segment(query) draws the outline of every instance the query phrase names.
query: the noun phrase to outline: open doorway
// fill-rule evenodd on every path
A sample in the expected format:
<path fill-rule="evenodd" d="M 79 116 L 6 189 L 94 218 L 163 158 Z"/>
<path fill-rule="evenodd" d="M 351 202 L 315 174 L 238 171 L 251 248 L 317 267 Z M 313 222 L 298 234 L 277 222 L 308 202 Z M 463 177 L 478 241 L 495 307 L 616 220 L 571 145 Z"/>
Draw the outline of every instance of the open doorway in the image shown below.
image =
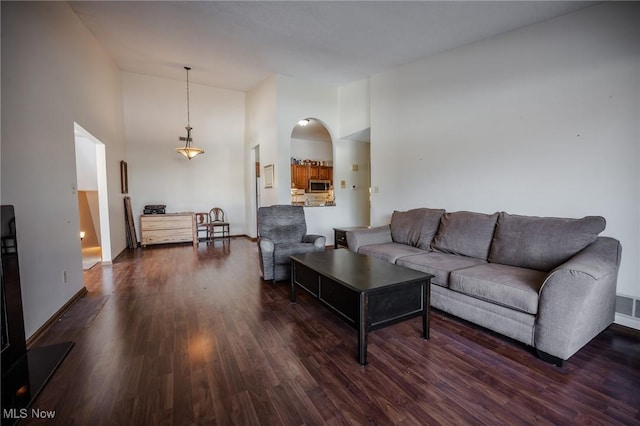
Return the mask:
<path fill-rule="evenodd" d="M 252 235 L 258 236 L 257 233 L 257 211 L 261 205 L 261 184 L 260 161 L 260 149 L 258 144 L 251 151 L 251 160 L 254 166 L 254 179 L 255 185 L 251 188 L 253 197 L 253 201 L 255 204 L 253 210 L 252 208 L 251 217 L 253 218 L 251 227 Z"/>
<path fill-rule="evenodd" d="M 78 202 L 80 229 L 78 230 L 81 241 L 82 251 L 83 269 L 88 269 L 100 262 L 107 264 L 111 263 L 110 231 L 109 224 L 108 199 L 106 180 L 106 158 L 105 145 L 75 122 L 74 127 L 76 154 L 76 166 Z"/>
<path fill-rule="evenodd" d="M 377 187 L 371 188 L 371 172 L 370 127 L 343 137 L 340 141 L 339 146 L 340 159 L 347 164 L 346 169 L 340 179 L 339 184 L 341 191 L 342 199 L 348 206 L 352 223 L 366 226 L 370 225 L 371 205 L 371 194 L 377 192 Z"/>

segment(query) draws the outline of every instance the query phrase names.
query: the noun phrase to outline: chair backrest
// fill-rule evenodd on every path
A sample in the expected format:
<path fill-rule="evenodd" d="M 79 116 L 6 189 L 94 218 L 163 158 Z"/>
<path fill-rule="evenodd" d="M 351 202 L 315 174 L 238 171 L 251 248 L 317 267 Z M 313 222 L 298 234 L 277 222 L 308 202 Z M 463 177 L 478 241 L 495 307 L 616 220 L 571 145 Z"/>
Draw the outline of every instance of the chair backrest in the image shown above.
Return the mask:
<path fill-rule="evenodd" d="M 259 236 L 271 239 L 276 243 L 284 243 L 301 242 L 303 237 L 306 233 L 306 224 L 303 206 L 279 205 L 275 205 L 268 207 L 260 207 L 258 210 L 258 232 Z"/>
<path fill-rule="evenodd" d="M 209 214 L 210 220 L 211 223 L 218 222 L 226 222 L 225 218 L 225 214 L 222 208 L 215 207 L 210 210 Z"/>
<path fill-rule="evenodd" d="M 196 217 L 196 223 L 198 226 L 201 225 L 205 225 L 209 223 L 209 214 L 207 213 L 198 212 L 200 213 L 195 213 Z"/>

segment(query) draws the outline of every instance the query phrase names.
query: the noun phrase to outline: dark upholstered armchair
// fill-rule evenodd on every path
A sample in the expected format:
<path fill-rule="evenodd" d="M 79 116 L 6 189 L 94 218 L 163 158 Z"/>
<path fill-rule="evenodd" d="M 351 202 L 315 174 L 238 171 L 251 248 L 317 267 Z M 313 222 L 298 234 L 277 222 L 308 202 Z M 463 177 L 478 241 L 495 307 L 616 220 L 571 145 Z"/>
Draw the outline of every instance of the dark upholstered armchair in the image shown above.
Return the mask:
<path fill-rule="evenodd" d="M 319 235 L 306 235 L 307 230 L 303 206 L 279 205 L 267 207 L 260 207 L 258 211 L 258 243 L 261 269 L 264 280 L 278 281 L 287 279 L 290 274 L 290 255 L 325 250 L 326 237 Z"/>

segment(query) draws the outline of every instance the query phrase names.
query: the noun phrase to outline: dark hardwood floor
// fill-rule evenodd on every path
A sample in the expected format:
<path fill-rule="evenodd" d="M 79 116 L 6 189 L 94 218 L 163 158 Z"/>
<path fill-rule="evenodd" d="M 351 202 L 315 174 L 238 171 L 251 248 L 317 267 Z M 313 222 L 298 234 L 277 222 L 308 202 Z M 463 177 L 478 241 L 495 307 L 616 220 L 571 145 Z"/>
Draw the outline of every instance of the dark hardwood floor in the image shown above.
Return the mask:
<path fill-rule="evenodd" d="M 357 332 L 302 291 L 295 306 L 288 302 L 288 283 L 267 284 L 260 279 L 256 242 L 237 237 L 224 245 L 218 241 L 215 245 L 151 247 L 130 251 L 111 266 L 95 267 L 84 273 L 88 292 L 38 341 L 38 346 L 70 340 L 76 344 L 32 407 L 56 412 L 53 420 L 26 419 L 19 424 L 100 425 L 246 425 L 397 424 L 401 425 L 444 424 L 554 424 L 640 424 L 640 332 L 613 325 L 559 368 L 538 360 L 527 347 L 437 311 L 432 311 L 430 341 L 420 339 L 420 317 L 369 334 L 368 367 L 357 365 Z"/>

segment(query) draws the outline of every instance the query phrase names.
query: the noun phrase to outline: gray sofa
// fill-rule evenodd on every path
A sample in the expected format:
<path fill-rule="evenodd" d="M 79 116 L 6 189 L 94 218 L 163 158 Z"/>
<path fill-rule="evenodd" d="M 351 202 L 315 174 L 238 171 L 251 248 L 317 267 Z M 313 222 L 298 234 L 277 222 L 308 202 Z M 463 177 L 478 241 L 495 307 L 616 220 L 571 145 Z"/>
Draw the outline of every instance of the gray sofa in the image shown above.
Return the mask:
<path fill-rule="evenodd" d="M 605 219 L 596 215 L 577 219 L 523 216 L 504 213 L 446 212 L 442 210 L 421 208 L 404 212 L 394 211 L 390 225 L 346 232 L 347 242 L 350 250 L 434 275 L 431 288 L 431 306 L 497 332 L 533 347 L 541 359 L 559 366 L 613 322 L 617 276 L 621 257 L 621 245 L 616 239 L 597 236 L 605 229 Z"/>

